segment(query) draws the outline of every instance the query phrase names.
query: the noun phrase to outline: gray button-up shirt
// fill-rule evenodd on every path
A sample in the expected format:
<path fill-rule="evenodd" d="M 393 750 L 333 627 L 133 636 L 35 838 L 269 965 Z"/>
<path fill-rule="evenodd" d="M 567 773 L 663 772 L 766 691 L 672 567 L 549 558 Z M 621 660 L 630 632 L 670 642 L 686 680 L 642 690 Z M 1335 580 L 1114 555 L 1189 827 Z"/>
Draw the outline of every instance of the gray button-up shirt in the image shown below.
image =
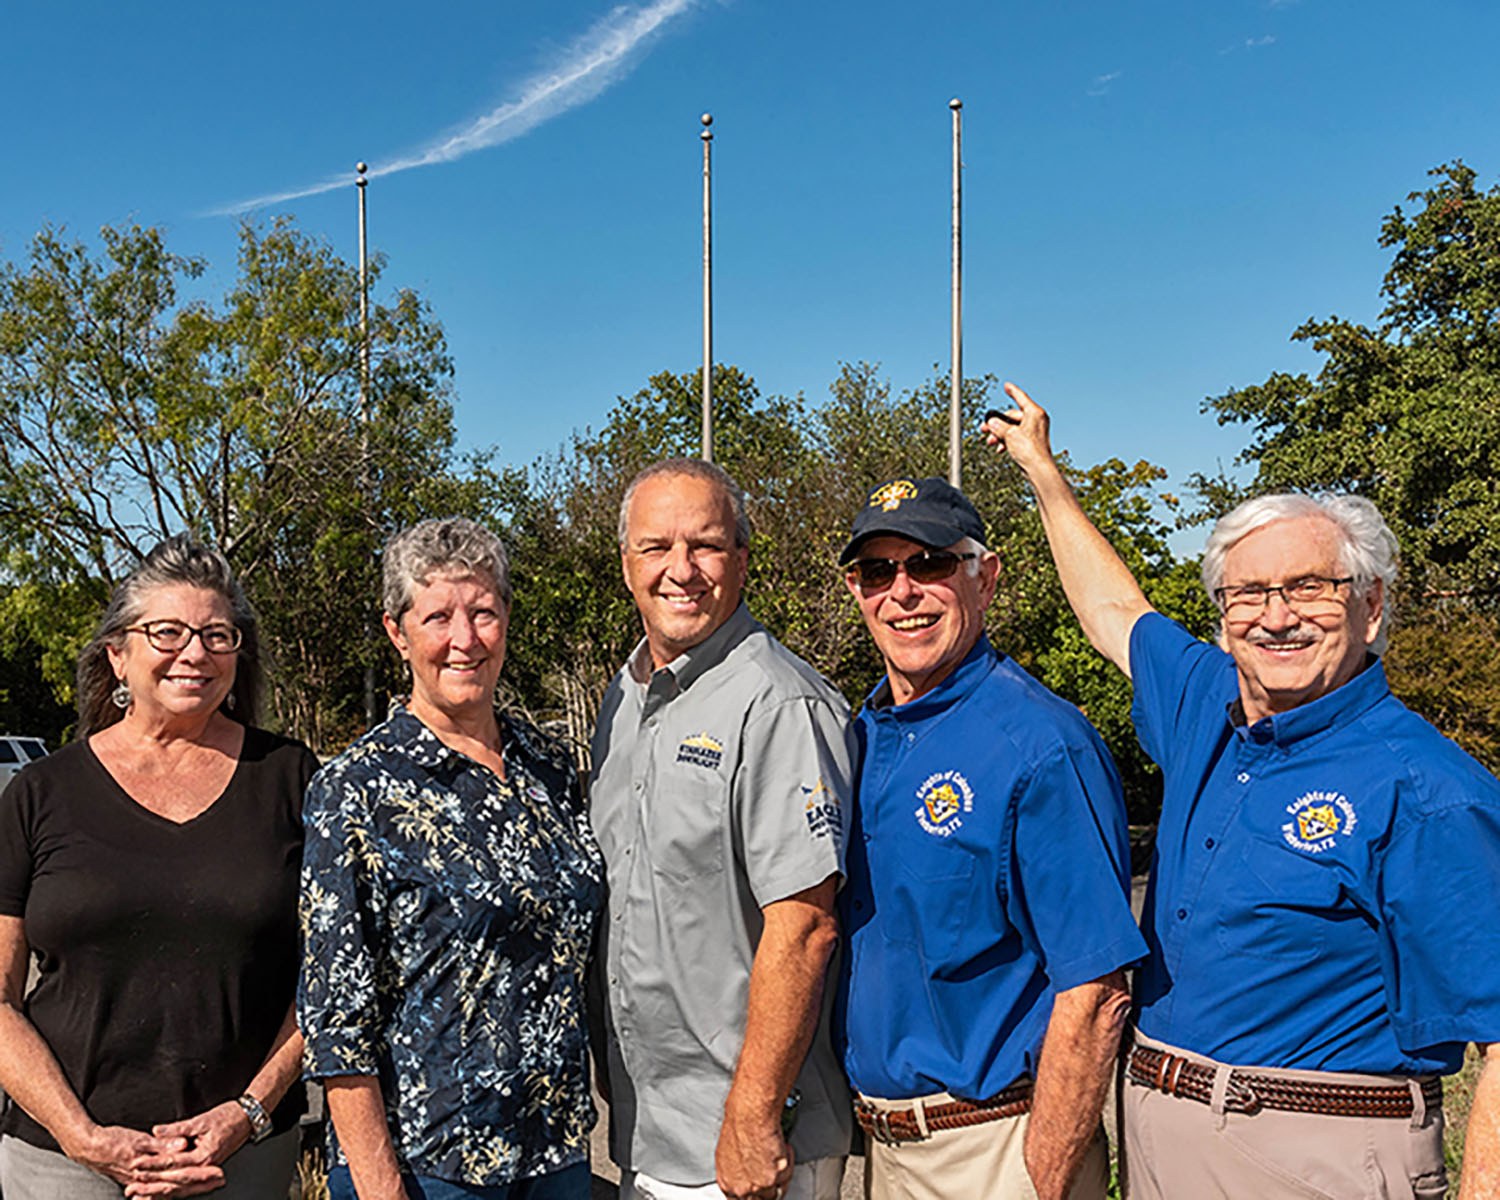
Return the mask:
<path fill-rule="evenodd" d="M 611 1094 L 611 1154 L 619 1166 L 691 1186 L 711 1182 L 723 1108 L 745 1032 L 750 971 L 763 925 L 761 909 L 842 873 L 844 828 L 851 787 L 852 737 L 847 704 L 825 680 L 768 634 L 742 605 L 712 636 L 655 672 L 644 641 L 607 690 L 594 737 L 590 813 L 607 866 L 609 901 L 600 960 L 607 1003 L 606 1057 Z M 797 1083 L 803 1099 L 792 1141 L 797 1162 L 847 1153 L 850 1125 L 849 1097 L 827 1033 L 830 995 L 826 993 L 822 1019 Z"/>

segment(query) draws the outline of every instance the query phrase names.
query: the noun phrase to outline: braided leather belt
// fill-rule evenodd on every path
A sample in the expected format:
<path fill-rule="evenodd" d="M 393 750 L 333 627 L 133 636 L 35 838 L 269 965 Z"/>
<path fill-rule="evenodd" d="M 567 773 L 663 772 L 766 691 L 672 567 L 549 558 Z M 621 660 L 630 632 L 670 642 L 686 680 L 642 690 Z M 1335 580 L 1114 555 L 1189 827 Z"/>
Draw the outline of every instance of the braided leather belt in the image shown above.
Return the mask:
<path fill-rule="evenodd" d="M 1414 1114 L 1411 1089 L 1403 1085 L 1356 1084 L 1285 1079 L 1237 1069 L 1231 1072 L 1223 1106 L 1228 1111 L 1251 1115 L 1263 1108 L 1320 1115 L 1408 1119 Z M 1132 1081 L 1157 1091 L 1210 1105 L 1216 1069 L 1167 1052 L 1138 1046 L 1129 1053 L 1127 1072 Z M 1437 1111 L 1442 1105 L 1442 1082 L 1436 1077 L 1422 1080 L 1421 1089 L 1428 1111 Z"/>
<path fill-rule="evenodd" d="M 854 1101 L 854 1115 L 865 1133 L 878 1142 L 888 1144 L 924 1140 L 933 1132 L 976 1125 L 1022 1114 L 1031 1110 L 1033 1081 L 1025 1080 L 983 1101 L 971 1102 L 960 1100 L 923 1106 L 927 1133 L 923 1133 L 914 1108 L 879 1109 L 859 1099 Z"/>

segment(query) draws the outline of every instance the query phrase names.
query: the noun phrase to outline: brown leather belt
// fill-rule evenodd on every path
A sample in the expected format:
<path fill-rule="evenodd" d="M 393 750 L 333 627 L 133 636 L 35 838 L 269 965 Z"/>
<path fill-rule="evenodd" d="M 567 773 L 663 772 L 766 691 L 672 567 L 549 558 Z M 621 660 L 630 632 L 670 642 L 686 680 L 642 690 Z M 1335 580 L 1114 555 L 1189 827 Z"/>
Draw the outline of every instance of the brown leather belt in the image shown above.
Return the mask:
<path fill-rule="evenodd" d="M 854 1115 L 865 1133 L 876 1141 L 887 1144 L 924 1140 L 933 1132 L 976 1125 L 1026 1113 L 1031 1109 L 1033 1081 L 1025 1080 L 983 1101 L 971 1102 L 960 1100 L 923 1106 L 927 1134 L 923 1132 L 914 1108 L 879 1109 L 857 1098 L 854 1103 Z"/>
<path fill-rule="evenodd" d="M 1410 1118 L 1413 1114 L 1413 1097 L 1408 1085 L 1355 1084 L 1279 1078 L 1237 1068 L 1230 1073 L 1224 1106 L 1227 1111 L 1251 1114 L 1263 1108 L 1312 1114 L 1373 1118 Z M 1164 1051 L 1138 1046 L 1129 1051 L 1127 1074 L 1133 1082 L 1171 1095 L 1210 1105 L 1216 1069 Z M 1422 1079 L 1420 1088 L 1428 1111 L 1438 1111 L 1442 1104 L 1442 1084 L 1437 1077 Z"/>

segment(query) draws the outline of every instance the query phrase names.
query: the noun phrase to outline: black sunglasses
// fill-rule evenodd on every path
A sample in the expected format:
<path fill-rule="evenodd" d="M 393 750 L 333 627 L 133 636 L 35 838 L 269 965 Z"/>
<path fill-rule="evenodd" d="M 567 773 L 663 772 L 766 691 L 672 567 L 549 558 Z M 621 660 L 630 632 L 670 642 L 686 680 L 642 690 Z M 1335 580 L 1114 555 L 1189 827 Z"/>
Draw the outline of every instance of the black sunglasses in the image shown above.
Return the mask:
<path fill-rule="evenodd" d="M 979 557 L 977 553 L 961 553 L 945 550 L 922 551 L 905 559 L 873 558 L 860 558 L 849 564 L 847 571 L 865 591 L 877 591 L 889 587 L 895 580 L 899 572 L 904 570 L 911 581 L 921 584 L 935 583 L 951 577 L 961 563 Z"/>

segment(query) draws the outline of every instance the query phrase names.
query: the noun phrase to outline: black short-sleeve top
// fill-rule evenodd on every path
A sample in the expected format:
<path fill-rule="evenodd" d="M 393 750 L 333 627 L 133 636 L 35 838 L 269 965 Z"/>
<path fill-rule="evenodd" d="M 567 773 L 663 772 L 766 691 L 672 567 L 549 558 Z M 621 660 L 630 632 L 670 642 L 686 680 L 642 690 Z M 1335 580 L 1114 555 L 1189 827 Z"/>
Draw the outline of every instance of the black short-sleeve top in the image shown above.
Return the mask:
<path fill-rule="evenodd" d="M 116 782 L 84 741 L 76 742 L 22 770 L 0 796 L 0 915 L 21 917 L 39 970 L 38 984 L 26 1001 L 26 1014 L 55 1055 L 69 1083 L 94 1121 L 142 1129 L 195 1114 L 240 1095 L 261 1066 L 294 997 L 298 964 L 297 893 L 302 841 L 301 798 L 318 761 L 305 746 L 261 730 L 247 729 L 239 763 L 226 789 L 205 812 L 180 825 L 139 806 Z M 0 1129 L 36 1146 L 58 1149 L 47 1131 L 13 1104 Z M 301 1113 L 302 1090 L 294 1087 L 273 1115 L 276 1130 L 290 1128 Z"/>

